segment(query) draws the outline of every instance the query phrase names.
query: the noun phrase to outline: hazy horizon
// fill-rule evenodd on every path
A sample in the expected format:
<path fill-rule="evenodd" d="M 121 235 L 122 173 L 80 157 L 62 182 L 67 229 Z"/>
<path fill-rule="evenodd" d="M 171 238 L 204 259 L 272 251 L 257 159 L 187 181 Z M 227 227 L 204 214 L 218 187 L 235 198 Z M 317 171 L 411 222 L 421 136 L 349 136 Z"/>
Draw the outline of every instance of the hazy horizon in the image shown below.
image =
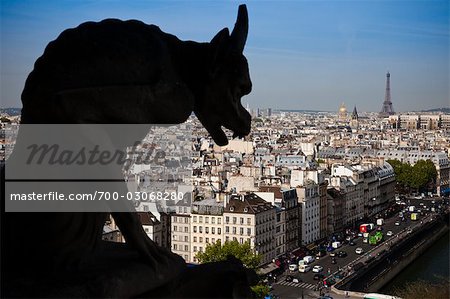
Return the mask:
<path fill-rule="evenodd" d="M 232 29 L 236 18 L 237 6 L 241 3 L 247 3 L 250 22 L 249 35 L 244 55 L 248 58 L 253 86 L 253 92 L 242 100 L 244 106 L 290 110 L 309 110 L 336 111 L 343 101 L 350 113 L 356 104 L 358 111 L 379 112 L 384 99 L 386 75 L 387 70 L 391 73 L 391 94 L 394 110 L 398 112 L 450 107 L 449 92 L 449 1 L 223 1 L 124 1 L 112 0 L 90 1 L 25 1 L 3 0 L 1 4 L 1 107 L 21 107 L 20 96 L 27 76 L 32 70 L 35 60 L 42 55 L 45 46 L 65 29 L 75 27 L 84 21 L 98 21 L 105 18 L 138 19 L 149 24 L 156 24 L 164 31 L 175 35 L 182 40 L 209 41 L 220 30 L 225 27 Z"/>

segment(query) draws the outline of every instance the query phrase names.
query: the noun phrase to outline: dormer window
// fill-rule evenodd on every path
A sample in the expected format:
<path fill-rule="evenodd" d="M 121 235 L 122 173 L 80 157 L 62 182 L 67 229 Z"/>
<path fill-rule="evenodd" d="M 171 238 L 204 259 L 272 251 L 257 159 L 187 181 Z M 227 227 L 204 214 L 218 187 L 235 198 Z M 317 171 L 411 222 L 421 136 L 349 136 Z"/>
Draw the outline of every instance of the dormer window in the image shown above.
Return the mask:
<path fill-rule="evenodd" d="M 233 212 L 234 211 L 234 207 L 232 205 L 229 210 L 231 211 L 229 212 Z"/>
<path fill-rule="evenodd" d="M 242 210 L 246 213 L 248 212 L 248 208 L 246 207 Z"/>

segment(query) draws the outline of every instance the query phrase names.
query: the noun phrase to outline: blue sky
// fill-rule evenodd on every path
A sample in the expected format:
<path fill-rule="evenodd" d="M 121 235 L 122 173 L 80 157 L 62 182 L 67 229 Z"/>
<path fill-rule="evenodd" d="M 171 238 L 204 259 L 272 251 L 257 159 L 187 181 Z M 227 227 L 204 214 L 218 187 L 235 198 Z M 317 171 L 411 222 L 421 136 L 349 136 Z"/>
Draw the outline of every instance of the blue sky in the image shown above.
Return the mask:
<path fill-rule="evenodd" d="M 385 74 L 390 70 L 393 107 L 397 111 L 417 110 L 450 106 L 449 89 L 449 1 L 382 1 L 199 1 L 107 0 L 85 1 L 68 0 L 50 1 L 43 0 L 25 1 L 1 0 L 1 67 L 0 71 L 1 85 L 0 98 L 2 107 L 20 107 L 20 97 L 26 77 L 33 67 L 34 61 L 41 55 L 47 43 L 57 37 L 61 31 L 89 20 L 97 21 L 111 17 L 123 19 L 139 19 L 146 23 L 158 25 L 163 31 L 177 35 L 182 40 L 208 41 L 223 27 L 233 28 L 239 3 L 246 3 L 249 11 L 250 27 L 245 53 L 249 61 L 250 71 L 254 87 L 252 93 L 243 99 L 244 106 L 247 102 L 252 107 L 266 107 L 290 109 L 336 110 L 343 101 L 350 111 L 355 104 L 359 111 L 379 111 L 384 98 Z"/>

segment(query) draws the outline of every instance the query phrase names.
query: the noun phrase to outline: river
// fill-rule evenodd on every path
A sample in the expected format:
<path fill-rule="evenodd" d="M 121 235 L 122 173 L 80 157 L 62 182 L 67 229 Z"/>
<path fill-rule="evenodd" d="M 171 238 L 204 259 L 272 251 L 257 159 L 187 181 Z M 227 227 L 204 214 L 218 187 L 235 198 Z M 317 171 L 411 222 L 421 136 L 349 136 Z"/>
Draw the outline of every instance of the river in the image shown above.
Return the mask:
<path fill-rule="evenodd" d="M 438 240 L 423 254 L 414 261 L 394 278 L 394 279 L 384 286 L 379 292 L 385 294 L 393 294 L 393 291 L 397 288 L 402 288 L 406 283 L 421 280 L 432 283 L 439 281 L 441 277 L 449 278 L 450 258 L 450 234 L 446 234 Z"/>

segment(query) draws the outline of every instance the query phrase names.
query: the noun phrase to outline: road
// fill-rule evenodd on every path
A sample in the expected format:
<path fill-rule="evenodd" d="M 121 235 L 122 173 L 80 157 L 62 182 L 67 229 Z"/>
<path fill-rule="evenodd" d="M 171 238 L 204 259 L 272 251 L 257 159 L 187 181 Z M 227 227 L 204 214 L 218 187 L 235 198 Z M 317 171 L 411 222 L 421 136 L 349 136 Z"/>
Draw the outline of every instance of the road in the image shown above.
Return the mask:
<path fill-rule="evenodd" d="M 324 269 L 321 273 L 326 277 L 332 278 L 337 273 L 345 275 L 354 270 L 353 266 L 360 262 L 364 262 L 385 250 L 389 250 L 390 245 L 400 241 L 408 234 L 416 228 L 421 225 L 421 222 L 430 221 L 436 213 L 428 212 L 426 216 L 424 207 L 436 206 L 441 202 L 435 199 L 425 199 L 423 200 L 412 199 L 405 201 L 404 209 L 410 205 L 414 205 L 416 210 L 419 208 L 424 211 L 423 215 L 420 215 L 416 221 L 410 220 L 410 212 L 404 212 L 405 221 L 401 221 L 397 213 L 390 218 L 385 219 L 382 229 L 384 237 L 382 243 L 376 246 L 363 243 L 363 237 L 358 237 L 353 240 L 356 244 L 352 246 L 345 244 L 335 252 L 344 251 L 348 254 L 346 257 L 341 258 L 336 255 L 335 259 L 337 263 L 332 265 L 331 261 L 330 252 L 325 256 L 311 263 L 311 268 L 318 264 Z M 277 295 L 281 298 L 301 298 L 302 292 L 305 299 L 308 295 L 317 296 L 318 294 L 317 290 L 322 286 L 322 281 L 314 280 L 314 273 L 310 271 L 306 273 L 294 272 L 287 270 L 273 286 L 273 294 Z M 299 280 L 299 282 L 285 281 L 288 274 Z M 363 249 L 364 253 L 360 255 L 355 253 L 355 249 L 359 247 Z M 392 231 L 393 236 L 387 236 L 387 231 Z M 395 222 L 400 222 L 400 225 L 396 225 Z M 430 203 L 434 200 L 435 204 Z"/>

